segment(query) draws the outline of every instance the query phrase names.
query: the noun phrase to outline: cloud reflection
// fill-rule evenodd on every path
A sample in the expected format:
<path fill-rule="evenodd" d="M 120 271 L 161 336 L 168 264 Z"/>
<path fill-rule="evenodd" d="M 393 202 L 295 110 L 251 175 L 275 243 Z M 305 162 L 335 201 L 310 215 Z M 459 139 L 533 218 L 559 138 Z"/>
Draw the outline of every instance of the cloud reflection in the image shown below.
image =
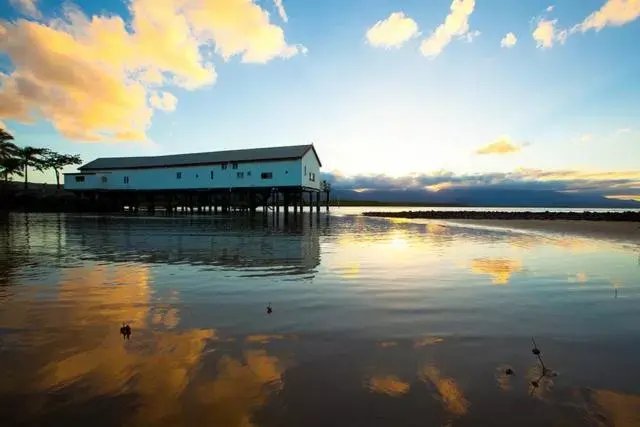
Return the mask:
<path fill-rule="evenodd" d="M 265 404 L 270 393 L 281 390 L 283 386 L 282 374 L 283 368 L 278 358 L 269 355 L 263 350 L 252 350 L 244 352 L 243 361 L 225 356 L 219 361 L 216 368 L 218 375 L 214 381 L 203 384 L 197 389 L 196 394 L 199 405 L 198 411 L 204 411 L 199 418 L 198 424 L 205 420 L 212 423 L 211 425 L 252 426 L 251 417 L 254 409 Z"/>
<path fill-rule="evenodd" d="M 479 258 L 473 260 L 471 264 L 471 271 L 475 274 L 483 274 L 492 276 L 492 283 L 498 285 L 508 284 L 511 277 L 514 273 L 524 271 L 520 261 L 503 258 Z"/>
<path fill-rule="evenodd" d="M 465 398 L 462 391 L 453 378 L 445 377 L 442 376 L 438 368 L 427 365 L 420 370 L 419 375 L 423 381 L 432 383 L 435 387 L 438 393 L 438 397 L 442 402 L 445 408 L 450 412 L 457 415 L 463 415 L 467 413 L 469 407 L 469 403 Z"/>
<path fill-rule="evenodd" d="M 591 396 L 596 408 L 604 412 L 613 426 L 620 427 L 634 427 L 640 425 L 640 396 L 621 393 L 608 390 L 594 390 Z M 599 417 L 595 416 L 592 420 L 599 420 Z"/>
<path fill-rule="evenodd" d="M 373 377 L 369 380 L 368 385 L 371 390 L 378 393 L 384 394 L 395 397 L 400 396 L 408 392 L 411 386 L 406 382 L 400 380 L 397 376 L 391 375 L 392 376 L 378 377 Z"/>
<path fill-rule="evenodd" d="M 95 399 L 104 399 L 107 410 L 112 408 L 107 401 L 118 396 L 126 396 L 128 404 L 126 423 L 132 425 L 194 425 L 198 424 L 223 425 L 250 425 L 254 409 L 265 402 L 270 392 L 283 388 L 282 374 L 283 368 L 279 359 L 263 350 L 247 350 L 238 358 L 209 351 L 207 347 L 217 343 L 216 350 L 223 351 L 222 345 L 232 341 L 219 339 L 215 329 L 192 329 L 174 331 L 179 324 L 179 292 L 172 291 L 157 303 L 151 301 L 151 270 L 146 264 L 115 264 L 104 266 L 95 264 L 65 270 L 57 290 L 57 303 L 48 305 L 48 310 L 28 310 L 34 299 L 16 301 L 12 310 L 4 313 L 1 325 L 23 327 L 33 322 L 40 323 L 46 330 L 33 326 L 19 336 L 13 335 L 7 338 L 21 347 L 21 358 L 30 369 L 20 369 L 0 384 L 0 392 L 19 395 L 30 404 L 54 391 L 66 395 L 64 403 L 56 402 L 59 412 L 82 411 Z M 252 335 L 245 338 L 246 343 L 263 343 L 286 337 L 278 335 Z M 131 340 L 123 341 L 119 333 L 121 321 L 132 322 L 133 334 Z M 32 415 L 39 418 L 47 413 L 43 408 Z M 55 404 L 45 397 L 44 405 Z M 214 365 L 205 362 L 219 358 Z M 208 366 L 216 366 L 212 373 Z"/>

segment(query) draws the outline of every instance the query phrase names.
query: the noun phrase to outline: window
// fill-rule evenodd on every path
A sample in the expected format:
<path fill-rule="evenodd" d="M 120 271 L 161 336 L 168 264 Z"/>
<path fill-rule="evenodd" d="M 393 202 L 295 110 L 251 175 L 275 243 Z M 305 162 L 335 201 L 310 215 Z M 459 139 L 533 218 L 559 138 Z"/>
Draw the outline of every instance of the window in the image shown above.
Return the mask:
<path fill-rule="evenodd" d="M 199 174 L 196 174 L 195 177 L 196 179 L 199 178 Z"/>
<path fill-rule="evenodd" d="M 304 169 L 304 175 L 308 174 L 307 173 L 307 167 L 305 164 Z"/>
<path fill-rule="evenodd" d="M 315 173 L 309 173 L 309 180 L 313 182 L 315 182 Z"/>
<path fill-rule="evenodd" d="M 232 165 L 232 169 L 238 169 L 238 164 L 237 162 L 233 162 Z"/>
<path fill-rule="evenodd" d="M 176 175 L 176 179 L 181 179 L 182 177 L 182 172 L 177 172 Z"/>
<path fill-rule="evenodd" d="M 85 181 L 85 176 L 76 176 L 75 178 L 75 182 L 76 182 L 80 183 Z"/>
<path fill-rule="evenodd" d="M 226 170 L 228 166 L 226 163 L 222 163 L 224 164 L 221 164 L 221 168 L 222 170 Z"/>
<path fill-rule="evenodd" d="M 244 178 L 244 172 L 237 172 L 237 178 L 240 179 Z"/>
<path fill-rule="evenodd" d="M 272 172 L 264 172 L 262 173 L 261 174 L 261 179 L 272 179 Z"/>
<path fill-rule="evenodd" d="M 251 176 L 251 171 L 247 171 L 247 176 Z"/>
<path fill-rule="evenodd" d="M 124 182 L 124 184 L 129 184 L 129 177 L 127 176 L 125 176 L 123 180 Z"/>
<path fill-rule="evenodd" d="M 210 179 L 214 179 L 214 172 L 212 169 L 210 172 Z"/>
<path fill-rule="evenodd" d="M 101 178 L 101 182 L 103 183 L 107 183 L 108 179 L 106 176 L 102 176 Z"/>

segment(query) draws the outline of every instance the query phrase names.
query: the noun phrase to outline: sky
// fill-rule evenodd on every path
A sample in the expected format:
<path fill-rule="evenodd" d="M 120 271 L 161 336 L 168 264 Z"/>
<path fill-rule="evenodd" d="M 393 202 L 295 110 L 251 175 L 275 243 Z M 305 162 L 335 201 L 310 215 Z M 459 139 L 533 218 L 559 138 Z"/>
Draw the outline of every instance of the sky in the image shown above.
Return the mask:
<path fill-rule="evenodd" d="M 552 181 L 564 189 L 607 187 L 607 195 L 640 199 L 640 39 L 640 0 L 324 0 L 74 0 L 5 0 L 0 5 L 0 119 L 19 145 L 39 146 L 81 155 L 85 162 L 103 156 L 151 155 L 314 143 L 323 163 L 323 171 L 333 180 L 395 183 L 402 186 L 424 186 L 428 192 L 480 182 L 499 186 L 506 179 L 527 184 Z M 54 181 L 53 172 L 35 179 Z"/>

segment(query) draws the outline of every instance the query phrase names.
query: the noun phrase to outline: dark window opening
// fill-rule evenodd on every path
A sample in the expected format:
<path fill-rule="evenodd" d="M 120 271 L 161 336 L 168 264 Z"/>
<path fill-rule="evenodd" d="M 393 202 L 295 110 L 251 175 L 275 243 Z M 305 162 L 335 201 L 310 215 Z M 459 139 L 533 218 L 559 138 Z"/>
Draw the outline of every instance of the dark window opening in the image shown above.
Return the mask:
<path fill-rule="evenodd" d="M 176 175 L 176 179 L 180 179 L 182 178 L 182 174 L 181 172 L 177 172 Z"/>
<path fill-rule="evenodd" d="M 129 177 L 127 176 L 125 176 L 123 180 L 125 184 L 128 184 L 129 182 Z"/>
<path fill-rule="evenodd" d="M 198 178 L 199 178 L 199 174 L 196 174 L 195 177 Z"/>
<path fill-rule="evenodd" d="M 238 164 L 237 162 L 233 162 L 232 165 L 232 169 L 238 169 Z"/>
<path fill-rule="evenodd" d="M 271 179 L 273 178 L 272 174 L 273 176 L 272 172 L 265 172 L 261 173 L 261 179 Z"/>
<path fill-rule="evenodd" d="M 210 172 L 210 179 L 214 179 L 214 172 L 212 169 Z"/>
<path fill-rule="evenodd" d="M 315 182 L 315 173 L 309 173 L 309 177 L 310 181 Z"/>
<path fill-rule="evenodd" d="M 101 178 L 101 182 L 103 183 L 107 183 L 108 179 L 106 176 L 102 176 Z"/>
<path fill-rule="evenodd" d="M 244 178 L 244 172 L 237 172 L 237 178 L 240 179 Z"/>
<path fill-rule="evenodd" d="M 224 170 L 226 170 L 228 166 L 225 162 L 224 164 L 221 165 L 221 169 Z"/>
<path fill-rule="evenodd" d="M 83 182 L 85 181 L 85 177 L 83 176 L 76 176 L 75 179 L 76 182 Z"/>
<path fill-rule="evenodd" d="M 305 164 L 304 169 L 304 175 L 308 174 L 307 173 L 307 168 Z"/>
<path fill-rule="evenodd" d="M 247 171 L 247 176 L 251 176 L 251 171 Z"/>

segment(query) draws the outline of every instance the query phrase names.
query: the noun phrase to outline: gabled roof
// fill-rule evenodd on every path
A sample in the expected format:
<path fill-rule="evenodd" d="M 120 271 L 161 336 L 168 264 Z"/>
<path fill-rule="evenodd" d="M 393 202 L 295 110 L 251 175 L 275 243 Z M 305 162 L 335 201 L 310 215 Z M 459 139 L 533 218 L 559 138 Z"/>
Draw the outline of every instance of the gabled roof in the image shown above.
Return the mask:
<path fill-rule="evenodd" d="M 317 159 L 320 166 L 322 165 L 316 151 L 312 144 L 307 145 L 286 146 L 250 149 L 232 150 L 212 152 L 140 157 L 124 157 L 98 158 L 78 168 L 82 171 L 117 169 L 129 169 L 156 168 L 176 166 L 190 166 L 234 162 L 248 162 L 267 161 L 300 159 L 311 149 Z"/>

